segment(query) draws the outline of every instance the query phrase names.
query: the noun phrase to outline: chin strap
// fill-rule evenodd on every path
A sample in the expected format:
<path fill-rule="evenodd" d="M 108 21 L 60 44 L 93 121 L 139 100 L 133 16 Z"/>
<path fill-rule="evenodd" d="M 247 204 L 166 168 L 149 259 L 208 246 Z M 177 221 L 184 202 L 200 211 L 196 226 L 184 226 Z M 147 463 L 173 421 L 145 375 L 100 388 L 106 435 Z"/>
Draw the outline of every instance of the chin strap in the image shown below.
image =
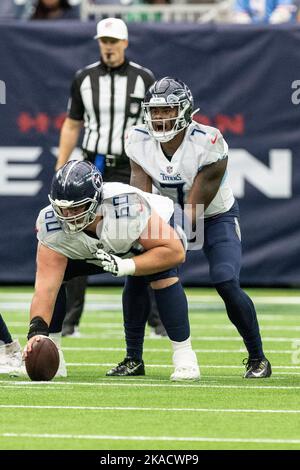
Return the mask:
<path fill-rule="evenodd" d="M 198 111 L 200 111 L 200 108 L 197 108 L 197 109 L 193 111 L 191 115 L 191 120 L 193 118 L 195 114 L 197 114 Z"/>

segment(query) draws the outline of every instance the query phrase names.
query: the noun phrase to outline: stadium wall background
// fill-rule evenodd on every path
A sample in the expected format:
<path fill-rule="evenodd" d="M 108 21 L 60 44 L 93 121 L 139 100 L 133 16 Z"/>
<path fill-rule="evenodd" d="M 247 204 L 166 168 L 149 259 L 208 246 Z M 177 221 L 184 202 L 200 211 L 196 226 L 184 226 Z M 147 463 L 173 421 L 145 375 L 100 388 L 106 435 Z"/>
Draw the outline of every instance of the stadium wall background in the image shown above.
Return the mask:
<path fill-rule="evenodd" d="M 230 145 L 230 177 L 242 212 L 243 264 L 241 279 L 243 284 L 260 286 L 273 285 L 300 286 L 300 128 L 300 106 L 298 97 L 300 85 L 300 25 L 262 26 L 202 25 L 180 24 L 129 24 L 130 40 L 128 56 L 131 60 L 144 64 L 154 71 L 157 78 L 167 75 L 175 76 L 185 81 L 191 88 L 200 111 L 196 118 L 204 123 L 219 127 Z M 0 24 L 0 80 L 6 99 L 0 99 L 0 212 L 1 216 L 0 245 L 0 283 L 32 283 L 34 278 L 36 241 L 34 229 L 35 220 L 39 210 L 48 203 L 47 195 L 53 171 L 60 127 L 64 117 L 71 80 L 76 70 L 98 59 L 98 45 L 92 38 L 95 30 L 95 23 L 61 22 L 53 24 L 42 22 Z M 209 285 L 207 265 L 202 254 L 198 252 L 190 255 L 181 273 L 185 285 Z M 98 283 L 109 284 L 119 282 L 106 275 L 90 280 Z"/>

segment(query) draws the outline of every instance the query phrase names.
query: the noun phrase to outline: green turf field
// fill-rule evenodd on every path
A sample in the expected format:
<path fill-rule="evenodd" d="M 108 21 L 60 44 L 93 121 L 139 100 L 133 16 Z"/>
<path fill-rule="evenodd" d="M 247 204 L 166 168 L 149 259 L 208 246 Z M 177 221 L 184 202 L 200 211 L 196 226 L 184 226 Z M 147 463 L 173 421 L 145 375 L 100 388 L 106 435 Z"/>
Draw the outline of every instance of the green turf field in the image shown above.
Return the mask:
<path fill-rule="evenodd" d="M 168 339 L 152 337 L 147 329 L 145 344 L 146 377 L 122 379 L 105 377 L 105 371 L 124 357 L 124 345 L 120 296 L 121 289 L 89 288 L 81 327 L 82 337 L 63 339 L 63 347 L 69 374 L 68 379 L 56 379 L 48 383 L 34 383 L 25 378 L 12 378 L 0 375 L 0 449 L 206 449 L 300 449 L 300 290 L 248 290 L 257 307 L 266 354 L 273 366 L 273 375 L 271 379 L 248 380 L 242 379 L 243 371 L 242 359 L 247 356 L 242 342 L 227 318 L 223 305 L 212 289 L 187 289 L 193 342 L 201 367 L 202 379 L 196 383 L 170 383 L 169 378 L 172 371 L 171 348 Z M 0 293 L 0 311 L 14 334 L 24 346 L 28 322 L 28 311 L 32 289 L 1 288 Z"/>

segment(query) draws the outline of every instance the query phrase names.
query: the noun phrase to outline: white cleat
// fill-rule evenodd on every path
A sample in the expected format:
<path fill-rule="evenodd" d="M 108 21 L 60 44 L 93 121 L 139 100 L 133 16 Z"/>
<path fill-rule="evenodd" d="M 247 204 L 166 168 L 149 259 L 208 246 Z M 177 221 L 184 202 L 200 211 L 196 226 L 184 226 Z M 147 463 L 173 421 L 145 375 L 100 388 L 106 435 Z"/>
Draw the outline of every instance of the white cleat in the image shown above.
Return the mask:
<path fill-rule="evenodd" d="M 55 376 L 56 377 L 67 377 L 67 370 L 65 360 L 63 355 L 63 351 L 59 348 L 58 349 L 60 362 L 59 363 L 59 367 Z"/>
<path fill-rule="evenodd" d="M 20 344 L 18 340 L 15 340 L 11 343 L 0 346 L 0 374 L 8 374 L 11 376 L 19 377 L 17 376 L 23 375 L 22 366 L 22 353 Z"/>
<path fill-rule="evenodd" d="M 195 381 L 200 380 L 200 371 L 198 366 L 188 366 L 190 367 L 185 366 L 187 367 L 176 367 L 174 372 L 173 373 L 170 378 L 173 381 L 183 381 L 188 380 Z"/>
<path fill-rule="evenodd" d="M 195 381 L 200 379 L 200 370 L 198 364 L 196 355 L 193 350 L 189 349 L 190 350 L 178 350 L 174 352 L 173 357 L 173 361 L 175 369 L 170 378 L 172 382 L 173 381 L 183 381 L 190 380 Z"/>
<path fill-rule="evenodd" d="M 59 366 L 56 374 L 55 377 L 67 377 L 67 370 L 65 361 L 62 349 L 61 348 L 61 334 L 59 333 L 51 333 L 50 332 L 49 337 L 55 344 L 58 350 L 59 354 Z"/>

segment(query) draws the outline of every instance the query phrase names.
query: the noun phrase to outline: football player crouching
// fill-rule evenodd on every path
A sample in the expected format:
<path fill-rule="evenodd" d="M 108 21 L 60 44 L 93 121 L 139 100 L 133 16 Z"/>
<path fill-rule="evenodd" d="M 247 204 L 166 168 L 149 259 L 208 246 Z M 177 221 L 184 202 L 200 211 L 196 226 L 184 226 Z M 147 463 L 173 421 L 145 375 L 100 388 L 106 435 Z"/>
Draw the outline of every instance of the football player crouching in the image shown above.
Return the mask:
<path fill-rule="evenodd" d="M 100 171 L 88 161 L 68 161 L 54 176 L 49 197 L 51 204 L 40 212 L 37 222 L 37 235 L 39 242 L 37 252 L 37 267 L 34 293 L 30 310 L 30 323 L 27 346 L 24 351 L 24 357 L 31 353 L 33 343 L 38 335 L 48 335 L 50 331 L 59 334 L 66 310 L 64 287 L 63 282 L 77 276 L 98 274 L 109 272 L 114 276 L 127 276 L 123 296 L 123 310 L 126 341 L 127 346 L 126 357 L 122 363 L 124 375 L 145 375 L 143 356 L 143 341 L 136 343 L 135 339 L 136 335 L 144 332 L 149 312 L 146 302 L 136 303 L 137 296 L 150 284 L 154 291 L 160 316 L 170 339 L 173 349 L 174 372 L 171 376 L 171 380 L 199 380 L 200 373 L 195 353 L 192 349 L 186 296 L 179 280 L 177 268 L 185 260 L 184 235 L 178 227 L 173 228 L 174 204 L 169 198 L 147 193 L 125 184 L 117 183 L 103 183 Z M 128 281 L 132 276 L 140 281 L 132 287 Z"/>

